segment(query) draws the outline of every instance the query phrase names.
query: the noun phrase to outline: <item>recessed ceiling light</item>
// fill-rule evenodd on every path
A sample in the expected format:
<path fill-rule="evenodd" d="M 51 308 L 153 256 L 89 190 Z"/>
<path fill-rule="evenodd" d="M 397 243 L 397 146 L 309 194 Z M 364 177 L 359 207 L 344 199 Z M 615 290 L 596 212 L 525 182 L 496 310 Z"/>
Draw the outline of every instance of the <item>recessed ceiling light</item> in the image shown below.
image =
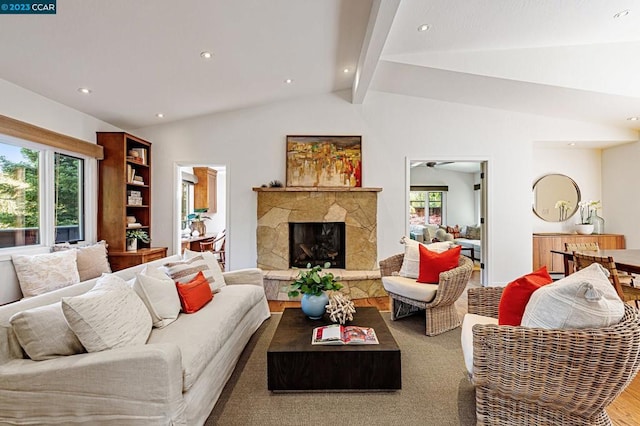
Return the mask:
<path fill-rule="evenodd" d="M 287 84 L 290 84 L 294 81 L 291 79 L 287 79 L 283 81 Z"/>
<path fill-rule="evenodd" d="M 162 113 L 157 113 L 156 116 L 158 118 L 164 118 L 164 114 Z"/>
<path fill-rule="evenodd" d="M 349 71 L 349 68 L 344 68 L 343 71 L 343 73 L 349 73 L 350 69 Z"/>
<path fill-rule="evenodd" d="M 630 14 L 630 10 L 626 9 L 628 10 L 619 11 L 621 12 L 616 13 L 613 17 L 617 19 L 618 18 L 624 17 Z"/>
<path fill-rule="evenodd" d="M 430 29 L 430 25 L 428 24 L 422 24 L 416 29 L 420 32 L 423 32 L 428 30 Z"/>
<path fill-rule="evenodd" d="M 576 146 L 576 143 L 575 142 L 571 142 L 567 144 L 570 146 Z"/>
<path fill-rule="evenodd" d="M 636 121 L 640 120 L 640 117 L 635 116 L 633 117 L 628 117 L 627 120 L 632 121 Z"/>
<path fill-rule="evenodd" d="M 90 94 L 92 91 L 88 88 L 84 88 L 82 87 L 77 89 L 78 91 L 79 92 L 83 94 Z"/>
<path fill-rule="evenodd" d="M 212 53 L 207 51 L 204 51 L 200 53 L 200 56 L 204 59 L 209 59 L 213 57 L 213 55 Z"/>

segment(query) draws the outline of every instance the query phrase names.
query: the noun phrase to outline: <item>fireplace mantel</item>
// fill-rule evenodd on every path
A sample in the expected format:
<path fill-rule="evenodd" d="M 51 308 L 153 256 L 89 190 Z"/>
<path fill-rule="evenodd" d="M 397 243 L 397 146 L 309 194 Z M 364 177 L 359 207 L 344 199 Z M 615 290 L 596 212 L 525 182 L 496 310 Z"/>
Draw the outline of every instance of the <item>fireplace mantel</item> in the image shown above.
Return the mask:
<path fill-rule="evenodd" d="M 381 192 L 383 188 L 370 187 L 372 188 L 358 187 L 254 187 L 252 191 L 259 192 Z"/>

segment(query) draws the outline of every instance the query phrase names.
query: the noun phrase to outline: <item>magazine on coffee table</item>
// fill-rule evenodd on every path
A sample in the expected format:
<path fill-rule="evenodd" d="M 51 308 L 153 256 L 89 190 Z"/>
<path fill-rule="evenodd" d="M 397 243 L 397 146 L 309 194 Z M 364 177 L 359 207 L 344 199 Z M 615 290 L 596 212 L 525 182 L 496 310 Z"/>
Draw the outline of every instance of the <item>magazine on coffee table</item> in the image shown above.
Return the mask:
<path fill-rule="evenodd" d="M 356 326 L 346 326 L 338 324 L 331 325 L 314 328 L 312 336 L 312 345 L 330 345 L 353 344 L 379 344 L 377 337 L 373 328 Z"/>

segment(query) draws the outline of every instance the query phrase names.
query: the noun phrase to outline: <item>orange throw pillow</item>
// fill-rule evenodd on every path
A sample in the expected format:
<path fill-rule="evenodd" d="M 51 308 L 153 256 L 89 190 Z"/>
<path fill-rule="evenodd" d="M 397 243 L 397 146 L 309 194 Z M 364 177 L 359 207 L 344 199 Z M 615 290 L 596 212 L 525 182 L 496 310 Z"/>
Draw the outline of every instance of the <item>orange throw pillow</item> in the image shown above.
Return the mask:
<path fill-rule="evenodd" d="M 183 283 L 175 282 L 182 307 L 183 312 L 188 313 L 193 313 L 199 310 L 212 300 L 213 296 L 210 286 L 202 271 L 200 271 L 192 280 L 187 283 Z"/>
<path fill-rule="evenodd" d="M 553 281 L 547 270 L 546 265 L 536 271 L 518 278 L 507 285 L 503 291 L 498 308 L 498 325 L 505 325 L 520 326 L 527 303 L 534 291 L 543 286 L 552 283 Z"/>
<path fill-rule="evenodd" d="M 419 274 L 417 282 L 422 283 L 428 283 L 437 284 L 439 281 L 439 276 L 441 272 L 448 271 L 458 266 L 460 254 L 461 246 L 457 246 L 441 253 L 438 253 L 428 250 L 422 243 L 419 247 L 420 262 L 419 269 Z"/>

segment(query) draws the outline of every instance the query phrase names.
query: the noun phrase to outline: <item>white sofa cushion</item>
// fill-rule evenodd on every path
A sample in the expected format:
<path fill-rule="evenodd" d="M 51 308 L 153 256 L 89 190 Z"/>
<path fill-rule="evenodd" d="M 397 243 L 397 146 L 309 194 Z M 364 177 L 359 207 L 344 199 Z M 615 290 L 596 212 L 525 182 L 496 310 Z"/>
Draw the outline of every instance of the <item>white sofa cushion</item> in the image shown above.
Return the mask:
<path fill-rule="evenodd" d="M 472 330 L 474 325 L 479 324 L 491 324 L 498 325 L 498 319 L 474 314 L 465 314 L 462 324 L 461 331 L 461 343 L 465 365 L 469 374 L 473 375 L 473 335 Z"/>
<path fill-rule="evenodd" d="M 183 377 L 183 391 L 188 391 L 198 378 L 202 372 L 228 340 L 230 335 L 237 332 L 236 327 L 251 309 L 264 298 L 264 289 L 258 286 L 237 284 L 223 287 L 213 300 L 201 309 L 194 315 L 181 315 L 179 320 L 170 326 L 160 329 L 153 329 L 148 344 L 170 342 L 177 345 L 180 349 L 182 355 Z"/>
<path fill-rule="evenodd" d="M 145 344 L 151 330 L 152 322 L 149 312 L 143 302 L 123 279 L 111 274 L 100 277 L 94 288 L 86 293 L 78 296 L 62 298 L 62 308 L 66 319 L 71 329 L 76 335 L 88 352 L 96 352 L 113 348 Z"/>
<path fill-rule="evenodd" d="M 165 274 L 164 271 L 152 266 L 146 266 L 136 277 L 133 281 L 132 287 L 144 303 L 149 311 L 154 327 L 163 328 L 177 319 L 181 309 L 180 301 L 174 281 Z"/>
<path fill-rule="evenodd" d="M 420 263 L 419 248 L 420 243 L 407 237 L 403 237 L 401 241 L 405 244 L 405 251 L 401 268 L 399 272 L 399 276 L 417 279 L 419 275 L 419 267 Z M 429 250 L 437 253 L 441 253 L 448 250 L 453 245 L 449 242 L 436 242 L 438 243 L 426 244 L 422 244 Z"/>
<path fill-rule="evenodd" d="M 73 250 L 59 252 L 31 255 L 13 255 L 12 260 L 19 282 L 24 297 L 31 297 L 74 284 L 80 282 L 77 266 L 77 252 Z"/>
<path fill-rule="evenodd" d="M 615 289 L 608 278 L 609 273 L 602 265 L 595 263 L 587 267 L 551 284 L 546 285 L 533 292 L 524 312 L 521 325 L 527 327 L 536 327 L 550 329 L 573 328 L 594 328 L 605 327 L 618 323 L 624 315 L 624 302 L 619 298 Z"/>
<path fill-rule="evenodd" d="M 408 298 L 425 302 L 430 302 L 435 298 L 438 287 L 439 286 L 436 284 L 417 283 L 415 279 L 398 276 L 386 276 L 381 279 L 386 291 L 401 295 Z"/>
<path fill-rule="evenodd" d="M 84 246 L 71 245 L 67 243 L 53 246 L 53 252 L 69 250 L 77 250 L 77 266 L 80 282 L 99 277 L 104 273 L 112 273 L 108 259 L 106 242 L 103 240 L 95 244 Z"/>
<path fill-rule="evenodd" d="M 81 343 L 68 325 L 62 310 L 61 303 L 57 302 L 49 305 L 42 306 L 16 313 L 9 320 L 20 345 L 31 359 L 38 361 L 85 352 Z"/>

